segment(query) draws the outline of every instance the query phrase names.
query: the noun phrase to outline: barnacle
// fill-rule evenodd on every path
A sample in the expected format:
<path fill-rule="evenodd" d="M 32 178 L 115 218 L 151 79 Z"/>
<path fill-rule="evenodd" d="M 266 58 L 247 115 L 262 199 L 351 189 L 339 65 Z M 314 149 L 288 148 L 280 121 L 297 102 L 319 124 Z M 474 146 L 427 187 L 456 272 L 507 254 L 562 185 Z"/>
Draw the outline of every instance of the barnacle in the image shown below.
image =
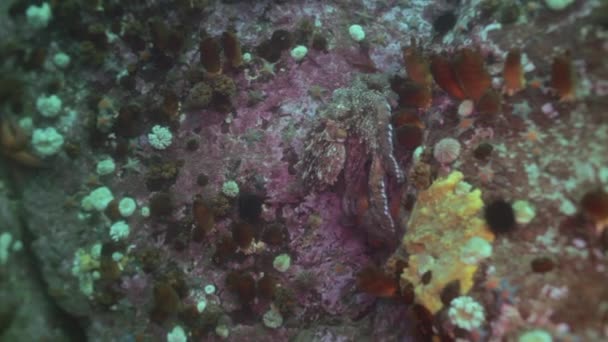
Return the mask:
<path fill-rule="evenodd" d="M 173 212 L 174 206 L 172 197 L 169 193 L 163 192 L 158 192 L 153 195 L 150 200 L 150 211 L 151 215 L 158 217 L 169 216 Z"/>
<path fill-rule="evenodd" d="M 113 222 L 119 221 L 122 217 L 120 213 L 119 206 L 119 202 L 117 199 L 113 199 L 113 200 L 109 202 L 105 210 L 104 209 L 104 214 Z"/>
<path fill-rule="evenodd" d="M 241 192 L 237 200 L 239 217 L 243 220 L 250 223 L 257 222 L 262 212 L 262 206 L 264 203 L 264 198 L 255 194 L 247 192 Z"/>
<path fill-rule="evenodd" d="M 215 215 L 221 217 L 226 216 L 232 209 L 232 204 L 230 199 L 222 193 L 218 193 L 211 201 L 210 206 Z"/>
<path fill-rule="evenodd" d="M 430 107 L 432 100 L 432 90 L 430 85 L 418 83 L 408 79 L 404 79 L 396 77 L 391 82 L 391 87 L 399 96 L 399 105 L 403 107 L 411 107 L 423 109 Z"/>
<path fill-rule="evenodd" d="M 287 230 L 284 226 L 279 223 L 273 223 L 266 226 L 262 235 L 262 241 L 267 244 L 271 246 L 279 246 L 288 240 Z"/>
<path fill-rule="evenodd" d="M 47 49 L 42 47 L 39 47 L 32 50 L 25 61 L 24 66 L 29 70 L 42 68 L 43 64 L 46 59 L 47 53 Z"/>
<path fill-rule="evenodd" d="M 551 76 L 551 86 L 556 92 L 560 101 L 571 101 L 575 99 L 575 74 L 572 65 L 570 52 L 566 50 L 562 55 L 556 56 L 553 60 Z"/>
<path fill-rule="evenodd" d="M 237 271 L 233 271 L 227 275 L 226 282 L 227 288 L 231 291 L 236 294 L 241 304 L 246 305 L 252 303 L 255 298 L 256 294 L 256 285 L 255 280 L 252 275 L 248 273 L 244 273 Z"/>
<path fill-rule="evenodd" d="M 431 72 L 436 83 L 451 96 L 461 100 L 468 99 L 478 102 L 490 87 L 491 83 L 491 78 L 488 72 L 485 70 L 483 58 L 479 51 L 468 48 L 464 48 L 457 52 L 456 56 L 451 60 L 441 56 L 437 55 L 431 57 Z"/>
<path fill-rule="evenodd" d="M 141 21 L 135 20 L 130 20 L 125 23 L 123 31 L 122 38 L 129 46 L 133 51 L 143 51 L 146 47 L 146 42 L 143 37 L 144 35 L 145 29 Z M 70 18 L 74 18 L 74 15 L 71 15 Z M 69 19 L 64 21 L 69 22 Z"/>
<path fill-rule="evenodd" d="M 466 48 L 459 51 L 452 63 L 452 67 L 457 78 L 467 98 L 477 102 L 490 86 L 491 84 L 491 77 L 484 67 L 484 63 L 482 55 L 478 51 L 468 48 Z"/>
<path fill-rule="evenodd" d="M 396 141 L 397 141 L 399 145 L 407 149 L 413 149 L 421 145 L 424 137 L 424 129 L 425 127 L 423 123 L 416 114 L 411 111 L 403 111 L 393 116 L 392 123 L 395 128 Z"/>
<path fill-rule="evenodd" d="M 294 310 L 297 304 L 297 303 L 294 291 L 289 287 L 278 286 L 275 291 L 274 304 L 280 313 L 285 316 L 290 315 Z"/>
<path fill-rule="evenodd" d="M 352 66 L 363 73 L 375 73 L 379 70 L 375 63 L 371 57 L 370 50 L 368 47 L 363 46 L 355 53 L 351 52 L 344 55 L 345 60 Z"/>
<path fill-rule="evenodd" d="M 179 116 L 181 107 L 181 103 L 178 96 L 173 91 L 167 90 L 164 95 L 162 105 L 162 111 L 166 118 L 170 120 L 175 120 Z"/>
<path fill-rule="evenodd" d="M 507 55 L 505 61 L 503 70 L 504 86 L 504 92 L 511 96 L 521 90 L 525 87 L 525 80 L 524 75 L 523 68 L 521 64 L 521 52 L 517 49 L 512 49 Z"/>
<path fill-rule="evenodd" d="M 0 104 L 8 104 L 13 111 L 17 113 L 22 111 L 23 107 L 24 97 L 25 93 L 24 91 L 25 87 L 23 81 L 16 77 L 7 76 L 7 77 L 0 78 Z"/>
<path fill-rule="evenodd" d="M 314 21 L 309 18 L 304 17 L 297 23 L 293 33 L 294 43 L 300 45 L 305 45 L 305 46 L 309 45 L 310 40 L 315 29 L 315 25 Z"/>
<path fill-rule="evenodd" d="M 319 33 L 315 33 L 312 37 L 311 45 L 313 49 L 324 52 L 327 52 L 328 48 L 328 43 L 327 39 L 323 34 Z"/>
<path fill-rule="evenodd" d="M 236 34 L 230 31 L 225 31 L 222 36 L 222 43 L 224 54 L 228 63 L 229 63 L 231 67 L 236 68 L 242 65 L 242 55 L 241 46 Z"/>
<path fill-rule="evenodd" d="M 181 302 L 177 291 L 168 282 L 160 282 L 155 285 L 153 293 L 154 299 L 154 305 L 150 314 L 151 320 L 157 323 L 162 323 L 173 314 L 176 314 L 181 306 Z"/>
<path fill-rule="evenodd" d="M 273 299 L 275 291 L 277 287 L 277 279 L 269 274 L 264 274 L 264 276 L 257 281 L 257 292 L 256 290 L 257 297 L 264 299 Z"/>
<path fill-rule="evenodd" d="M 113 131 L 119 136 L 125 138 L 131 138 L 137 136 L 141 133 L 142 127 L 140 124 L 140 117 L 141 109 L 137 105 L 129 104 L 119 109 L 117 118 L 115 119 L 113 127 Z"/>
<path fill-rule="evenodd" d="M 216 38 L 208 36 L 202 39 L 199 46 L 200 52 L 200 60 L 205 70 L 212 74 L 217 74 L 221 73 L 222 69 L 221 60 L 221 47 Z"/>
<path fill-rule="evenodd" d="M 466 95 L 460 85 L 455 73 L 452 68 L 448 59 L 442 56 L 438 55 L 431 56 L 431 72 L 436 83 L 445 91 L 451 96 L 461 100 L 465 99 Z"/>
<path fill-rule="evenodd" d="M 293 35 L 287 30 L 281 29 L 274 31 L 270 39 L 263 41 L 260 45 L 256 47 L 256 51 L 258 55 L 267 61 L 271 63 L 277 62 L 280 58 L 282 52 L 288 49 L 293 45 L 294 41 Z"/>
<path fill-rule="evenodd" d="M 215 224 L 215 218 L 213 213 L 211 209 L 199 196 L 194 200 L 192 208 L 193 212 L 193 217 L 196 228 L 193 233 L 193 237 L 195 241 L 201 241 L 204 236 L 212 230 Z"/>
<path fill-rule="evenodd" d="M 171 30 L 162 19 L 157 17 L 152 19 L 149 24 L 151 37 L 155 48 L 167 54 L 178 54 L 184 43 L 184 36 L 179 30 Z M 102 32 L 104 38 L 106 33 Z"/>
<path fill-rule="evenodd" d="M 244 249 L 248 248 L 253 241 L 255 233 L 254 226 L 248 223 L 242 222 L 237 223 L 233 224 L 232 231 L 233 238 L 236 243 L 239 247 L 239 248 Z"/>
<path fill-rule="evenodd" d="M 405 125 L 412 125 L 422 128 L 426 127 L 417 114 L 412 110 L 401 110 L 394 114 L 391 119 L 391 122 L 396 129 Z"/>
<path fill-rule="evenodd" d="M 431 86 L 432 77 L 429 64 L 426 58 L 422 55 L 414 37 L 411 40 L 410 46 L 402 49 L 404 65 L 405 65 L 408 77 L 413 81 L 422 86 Z"/>
<path fill-rule="evenodd" d="M 270 40 L 274 46 L 278 49 L 282 51 L 289 49 L 294 43 L 294 38 L 292 34 L 288 31 L 283 29 L 275 30 L 272 35 Z"/>
<path fill-rule="evenodd" d="M 216 249 L 212 259 L 215 263 L 219 264 L 223 263 L 232 257 L 237 250 L 237 246 L 231 236 L 226 235 L 222 236 L 216 246 Z"/>

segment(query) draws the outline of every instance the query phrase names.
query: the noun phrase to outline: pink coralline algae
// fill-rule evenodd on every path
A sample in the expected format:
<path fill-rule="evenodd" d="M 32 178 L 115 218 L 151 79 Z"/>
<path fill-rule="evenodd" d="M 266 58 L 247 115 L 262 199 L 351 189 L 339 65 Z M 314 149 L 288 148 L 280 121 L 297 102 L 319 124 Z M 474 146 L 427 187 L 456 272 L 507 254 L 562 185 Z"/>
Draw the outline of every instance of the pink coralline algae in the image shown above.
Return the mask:
<path fill-rule="evenodd" d="M 351 87 L 338 89 L 334 92 L 332 100 L 319 116 L 315 126 L 308 135 L 299 167 L 304 183 L 312 189 L 319 191 L 335 184 L 342 173 L 344 180 L 344 189 L 343 206 L 347 214 L 356 218 L 373 237 L 385 239 L 394 236 L 395 224 L 389 208 L 389 185 L 393 183 L 404 183 L 404 175 L 396 159 L 393 148 L 393 130 L 390 123 L 391 109 L 388 100 L 390 93 L 387 89 L 388 83 L 382 79 L 367 77 L 357 78 Z"/>

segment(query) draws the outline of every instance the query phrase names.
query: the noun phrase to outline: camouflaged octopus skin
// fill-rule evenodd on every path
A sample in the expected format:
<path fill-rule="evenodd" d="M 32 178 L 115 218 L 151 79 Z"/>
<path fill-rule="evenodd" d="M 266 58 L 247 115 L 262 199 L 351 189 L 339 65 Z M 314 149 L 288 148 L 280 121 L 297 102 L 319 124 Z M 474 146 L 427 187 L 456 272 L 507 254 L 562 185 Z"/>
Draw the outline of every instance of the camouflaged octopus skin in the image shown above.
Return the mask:
<path fill-rule="evenodd" d="M 373 79 L 369 77 L 358 77 L 350 88 L 339 88 L 334 92 L 332 100 L 320 114 L 315 127 L 309 132 L 301 161 L 298 165 L 305 184 L 314 190 L 321 190 L 335 183 L 341 172 L 345 173 L 345 194 L 343 200 L 346 214 L 352 214 L 349 195 L 356 194 L 360 185 L 358 178 L 366 177 L 367 193 L 369 204 L 364 224 L 373 235 L 387 238 L 395 233 L 395 224 L 389 210 L 386 175 L 390 176 L 398 183 L 404 183 L 405 177 L 394 155 L 393 142 L 393 129 L 390 122 L 391 110 L 388 100 L 390 93 L 386 86 L 387 82 L 380 79 Z M 366 164 L 371 159 L 368 175 L 360 175 Z M 356 149 L 357 144 L 363 145 L 363 149 Z M 348 141 L 357 141 L 354 145 Z"/>

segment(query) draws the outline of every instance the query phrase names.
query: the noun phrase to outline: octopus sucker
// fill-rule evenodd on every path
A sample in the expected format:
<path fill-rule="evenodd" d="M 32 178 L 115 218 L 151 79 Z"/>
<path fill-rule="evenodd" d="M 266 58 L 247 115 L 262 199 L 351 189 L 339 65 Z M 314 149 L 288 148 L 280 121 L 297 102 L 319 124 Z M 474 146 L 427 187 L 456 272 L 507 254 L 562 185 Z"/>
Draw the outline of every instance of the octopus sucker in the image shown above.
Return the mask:
<path fill-rule="evenodd" d="M 387 188 L 385 180 L 385 171 L 382 166 L 382 162 L 379 157 L 374 157 L 370 167 L 368 185 L 370 195 L 369 202 L 374 221 L 381 223 L 378 228 L 390 231 L 390 233 L 394 233 L 395 225 L 391 215 L 387 193 Z"/>
<path fill-rule="evenodd" d="M 386 136 L 388 140 L 387 144 L 388 144 L 387 148 L 390 148 L 391 152 L 385 155 L 383 163 L 386 165 L 386 169 L 390 176 L 394 177 L 399 185 L 405 181 L 405 176 L 403 171 L 400 167 L 394 155 L 393 150 L 394 131 L 392 125 L 388 125 L 387 128 Z"/>

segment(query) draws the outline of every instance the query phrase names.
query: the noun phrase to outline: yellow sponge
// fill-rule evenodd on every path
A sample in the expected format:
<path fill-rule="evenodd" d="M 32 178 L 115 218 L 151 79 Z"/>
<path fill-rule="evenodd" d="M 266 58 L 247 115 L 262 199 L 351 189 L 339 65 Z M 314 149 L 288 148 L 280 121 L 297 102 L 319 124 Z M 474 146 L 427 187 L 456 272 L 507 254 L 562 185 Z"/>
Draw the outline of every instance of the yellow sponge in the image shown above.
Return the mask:
<path fill-rule="evenodd" d="M 473 277 L 478 267 L 476 264 L 466 263 L 461 260 L 462 249 L 472 237 L 480 237 L 491 243 L 494 239 L 492 232 L 488 230 L 479 214 L 483 207 L 480 189 L 472 190 L 469 184 L 462 181 L 464 175 L 460 172 L 454 171 L 445 178 L 436 180 L 428 189 L 420 193 L 409 221 L 407 230 L 401 246 L 409 256 L 408 267 L 404 269 L 401 278 L 402 287 L 409 283 L 414 286 L 416 301 L 423 305 L 433 313 L 439 311 L 443 305 L 440 298 L 441 293 L 446 285 L 456 280 L 460 282 L 461 293 L 467 293 L 473 285 Z"/>

